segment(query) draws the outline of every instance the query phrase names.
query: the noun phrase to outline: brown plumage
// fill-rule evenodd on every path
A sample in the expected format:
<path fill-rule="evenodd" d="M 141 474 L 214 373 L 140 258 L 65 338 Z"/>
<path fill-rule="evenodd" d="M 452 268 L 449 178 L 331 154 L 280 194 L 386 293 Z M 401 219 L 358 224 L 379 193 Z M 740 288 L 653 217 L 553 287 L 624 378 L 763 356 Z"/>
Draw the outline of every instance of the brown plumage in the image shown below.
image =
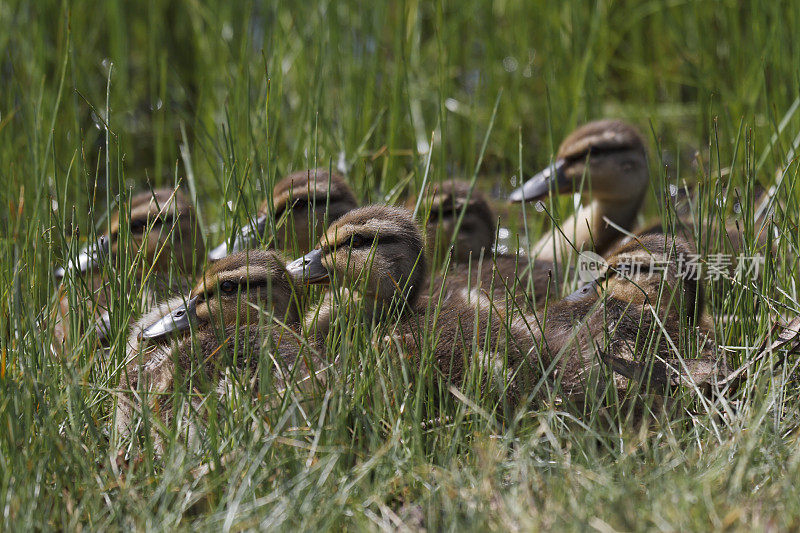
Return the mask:
<path fill-rule="evenodd" d="M 410 215 L 393 208 L 372 206 L 334 224 L 328 231 L 327 243 L 286 267 L 292 275 L 305 284 L 335 281 L 349 290 L 372 295 L 364 300 L 373 308 L 398 308 L 398 298 L 404 311 L 391 322 L 388 339 L 422 371 L 429 368 L 451 383 L 483 392 L 489 390 L 500 391 L 503 400 L 514 406 L 527 399 L 543 375 L 546 388 L 558 387 L 561 395 L 570 399 L 584 399 L 587 393 L 596 395 L 607 384 L 623 393 L 628 381 L 625 375 L 615 374 L 602 363 L 599 352 L 627 362 L 640 363 L 647 354 L 654 353 L 664 359 L 675 360 L 674 346 L 679 346 L 686 331 L 690 340 L 699 338 L 701 352 L 713 346 L 694 333 L 694 314 L 701 292 L 697 280 L 682 280 L 679 269 L 681 258 L 693 250 L 684 240 L 652 235 L 620 248 L 609 260 L 609 267 L 601 282 L 588 285 L 539 314 L 526 314 L 502 308 L 481 290 L 466 291 L 445 300 L 441 306 L 413 291 L 392 294 L 377 287 L 386 279 L 419 281 L 420 277 L 403 269 L 417 266 L 423 254 L 415 238 L 398 241 L 390 237 L 396 234 L 409 235 L 413 227 Z M 394 261 L 387 261 L 383 254 L 384 246 L 390 247 Z M 403 282 L 385 286 L 404 287 Z"/>
<path fill-rule="evenodd" d="M 235 382 L 251 391 L 278 399 L 287 389 L 308 388 L 321 364 L 316 354 L 292 328 L 298 326 L 300 316 L 297 296 L 292 281 L 286 272 L 283 259 L 276 251 L 251 250 L 232 255 L 210 266 L 187 296 L 170 300 L 160 309 L 141 319 L 132 330 L 127 364 L 121 380 L 116 422 L 117 431 L 124 436 L 134 430 L 131 424 L 145 401 L 159 417 L 159 422 L 168 426 L 179 416 L 174 400 L 177 395 L 183 397 L 199 410 L 204 398 L 196 393 L 212 393 L 223 399 Z M 200 428 L 186 425 L 189 436 L 196 435 Z"/>
<path fill-rule="evenodd" d="M 483 389 L 490 380 L 502 379 L 510 397 L 519 398 L 517 391 L 521 382 L 530 383 L 530 373 L 519 367 L 525 362 L 528 348 L 507 342 L 504 316 L 479 304 L 484 300 L 479 293 L 474 303 L 455 293 L 439 306 L 435 293 L 433 299 L 428 299 L 425 260 L 420 229 L 407 210 L 388 206 L 369 206 L 352 212 L 338 220 L 328 229 L 315 250 L 286 267 L 301 284 L 332 283 L 347 290 L 348 296 L 358 293 L 368 322 L 379 324 L 379 343 L 388 338 L 390 343 L 399 342 L 418 365 L 424 353 L 433 353 L 431 364 L 443 377 L 459 385 L 463 383 L 465 362 L 480 356 L 479 364 L 486 365 L 487 372 L 479 386 Z M 354 306 L 345 311 L 334 305 L 335 299 L 329 297 L 325 303 L 328 316 L 352 311 Z M 424 344 L 435 338 L 433 345 Z M 487 348 L 475 351 L 474 346 Z"/>
<path fill-rule="evenodd" d="M 708 332 L 698 326 L 700 322 L 697 312 L 702 308 L 702 289 L 700 280 L 684 276 L 680 265 L 695 249 L 684 239 L 654 234 L 624 245 L 609 258 L 605 276 L 597 282 L 586 285 L 571 295 L 550 307 L 540 323 L 532 331 L 542 357 L 543 368 L 552 367 L 552 379 L 559 384 L 563 396 L 579 400 L 587 394 L 598 395 L 608 386 L 623 394 L 629 379 L 620 373 L 611 373 L 604 363 L 608 359 L 648 368 L 653 362 L 674 361 L 688 354 L 675 352 L 682 346 L 681 339 L 688 337 L 688 342 L 697 344 L 693 350 L 718 364 L 721 371 L 725 369 L 724 360 L 718 357 Z"/>
<path fill-rule="evenodd" d="M 557 296 L 562 281 L 552 262 L 533 260 L 519 254 L 495 253 L 493 245 L 497 228 L 497 217 L 485 196 L 472 188 L 470 183 L 462 180 L 451 180 L 434 186 L 430 215 L 426 225 L 429 256 L 444 255 L 448 252 L 450 243 L 454 243 L 450 266 L 447 272 L 436 277 L 433 282 L 434 287 L 442 287 L 446 298 L 466 290 L 476 289 L 493 295 L 496 304 L 504 308 L 515 307 L 522 310 L 531 310 L 544 305 L 546 301 Z"/>
<path fill-rule="evenodd" d="M 334 222 L 325 232 L 314 250 L 287 266 L 291 275 L 307 284 L 334 282 L 338 285 L 359 293 L 366 309 L 377 317 L 393 310 L 403 314 L 411 311 L 419 296 L 427 286 L 427 267 L 423 246 L 423 240 L 419 227 L 408 211 L 402 208 L 379 205 L 373 205 L 354 210 Z"/>
<path fill-rule="evenodd" d="M 430 204 L 430 212 L 426 224 L 426 245 L 432 259 L 443 259 L 449 255 L 457 263 L 468 263 L 479 258 L 482 253 L 489 255 L 493 248 L 497 227 L 497 218 L 486 197 L 468 181 L 452 179 L 429 186 Z"/>
<path fill-rule="evenodd" d="M 230 251 L 226 242 L 209 252 L 209 260 L 218 260 L 228 254 L 257 246 L 260 238 L 277 250 L 294 250 L 305 253 L 320 236 L 327 225 L 358 206 L 353 192 L 342 175 L 335 173 L 330 173 L 325 169 L 319 168 L 295 172 L 287 176 L 275 184 L 271 197 L 266 198 L 260 206 L 254 220 L 235 234 Z"/>
<path fill-rule="evenodd" d="M 645 142 L 634 126 L 620 120 L 600 120 L 585 124 L 568 135 L 561 144 L 553 164 L 536 175 L 509 196 L 512 201 L 538 201 L 546 198 L 550 191 L 561 194 L 580 191 L 584 206 L 572 216 L 560 222 L 561 231 L 555 230 L 542 238 L 530 249 L 538 260 L 561 261 L 571 256 L 574 250 L 592 250 L 602 255 L 606 253 L 622 235 L 616 228 L 606 222 L 605 218 L 626 230 L 632 229 L 646 193 L 649 180 Z"/>

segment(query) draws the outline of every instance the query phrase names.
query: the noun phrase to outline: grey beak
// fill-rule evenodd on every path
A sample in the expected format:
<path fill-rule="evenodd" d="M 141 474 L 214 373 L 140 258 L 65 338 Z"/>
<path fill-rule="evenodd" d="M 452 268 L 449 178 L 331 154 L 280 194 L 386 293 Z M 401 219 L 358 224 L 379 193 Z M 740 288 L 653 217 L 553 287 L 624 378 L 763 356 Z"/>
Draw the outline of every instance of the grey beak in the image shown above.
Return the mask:
<path fill-rule="evenodd" d="M 565 159 L 557 159 L 553 164 L 535 175 L 518 188 L 511 193 L 508 198 L 510 202 L 523 202 L 540 200 L 547 196 L 551 189 L 558 193 L 564 192 L 570 183 L 566 178 L 564 171 L 566 164 Z"/>
<path fill-rule="evenodd" d="M 181 306 L 151 325 L 144 329 L 139 336 L 139 340 L 149 340 L 162 338 L 174 332 L 179 332 L 190 328 L 192 323 L 197 319 L 196 310 L 198 295 L 187 301 L 185 305 Z"/>
<path fill-rule="evenodd" d="M 256 246 L 265 233 L 268 219 L 268 215 L 262 215 L 257 218 L 238 230 L 230 247 L 227 243 L 223 243 L 211 250 L 208 254 L 209 261 L 217 261 L 231 254 Z"/>
<path fill-rule="evenodd" d="M 574 292 L 562 299 L 562 301 L 569 302 L 578 302 L 590 297 L 597 296 L 597 293 L 599 285 L 597 280 L 590 282 L 583 285 Z"/>
<path fill-rule="evenodd" d="M 76 270 L 77 272 L 84 273 L 90 270 L 103 261 L 108 255 L 110 245 L 108 237 L 104 235 L 99 238 L 96 242 L 86 246 L 79 254 L 74 262 L 68 263 L 66 268 L 60 267 L 55 270 L 54 274 L 57 279 L 63 279 L 68 270 Z"/>
<path fill-rule="evenodd" d="M 303 256 L 289 263 L 286 268 L 289 274 L 294 280 L 306 285 L 321 283 L 326 283 L 329 279 L 329 273 L 322 263 L 322 255 L 320 249 L 316 249 Z"/>

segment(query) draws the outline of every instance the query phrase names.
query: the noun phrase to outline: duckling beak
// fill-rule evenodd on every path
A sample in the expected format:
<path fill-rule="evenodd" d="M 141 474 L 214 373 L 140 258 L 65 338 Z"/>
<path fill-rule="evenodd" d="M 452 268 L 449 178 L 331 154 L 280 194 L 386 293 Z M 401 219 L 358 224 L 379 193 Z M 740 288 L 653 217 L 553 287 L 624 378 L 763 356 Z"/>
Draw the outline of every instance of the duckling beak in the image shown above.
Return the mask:
<path fill-rule="evenodd" d="M 598 294 L 599 283 L 597 280 L 590 282 L 583 285 L 573 293 L 563 298 L 562 301 L 569 302 L 578 302 L 588 298 L 596 297 Z"/>
<path fill-rule="evenodd" d="M 196 310 L 198 295 L 187 301 L 184 305 L 179 307 L 153 324 L 144 329 L 139 336 L 139 340 L 149 340 L 162 338 L 174 332 L 179 332 L 190 328 L 191 323 L 197 319 Z"/>
<path fill-rule="evenodd" d="M 60 267 L 55 270 L 54 274 L 57 279 L 63 279 L 68 270 L 74 270 L 81 273 L 85 273 L 103 261 L 107 256 L 110 248 L 109 239 L 104 235 L 99 238 L 96 242 L 86 246 L 78 255 L 75 261 L 70 263 L 65 267 Z"/>
<path fill-rule="evenodd" d="M 216 261 L 221 259 L 230 254 L 254 247 L 264 235 L 266 228 L 268 219 L 268 215 L 261 215 L 240 229 L 234 238 L 233 242 L 229 248 L 226 242 L 212 249 L 208 254 L 209 261 Z"/>
<path fill-rule="evenodd" d="M 286 268 L 288 273 L 294 280 L 306 285 L 319 284 L 329 282 L 329 273 L 322 263 L 322 255 L 320 249 L 316 249 L 303 256 L 289 263 Z"/>
<path fill-rule="evenodd" d="M 556 159 L 552 165 L 539 172 L 510 194 L 508 198 L 510 202 L 522 202 L 542 200 L 552 190 L 557 193 L 567 192 L 571 186 L 571 182 L 567 178 L 564 171 L 566 164 L 565 159 Z"/>

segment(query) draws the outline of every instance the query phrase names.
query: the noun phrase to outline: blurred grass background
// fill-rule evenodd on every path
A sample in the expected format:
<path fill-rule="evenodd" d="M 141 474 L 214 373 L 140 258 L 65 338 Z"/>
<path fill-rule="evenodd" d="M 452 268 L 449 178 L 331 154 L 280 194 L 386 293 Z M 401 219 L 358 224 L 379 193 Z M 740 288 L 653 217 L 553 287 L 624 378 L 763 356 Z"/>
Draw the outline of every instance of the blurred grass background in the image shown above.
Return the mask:
<path fill-rule="evenodd" d="M 547 163 L 564 135 L 580 123 L 599 117 L 621 117 L 638 125 L 650 143 L 654 182 L 646 213 L 662 217 L 660 195 L 666 183 L 703 182 L 714 192 L 729 184 L 751 192 L 755 181 L 770 186 L 780 168 L 790 177 L 781 229 L 795 239 L 782 250 L 797 257 L 797 189 L 791 148 L 800 127 L 796 104 L 800 91 L 800 10 L 794 2 L 745 1 L 576 1 L 302 2 L 140 1 L 0 1 L 0 5 L 0 199 L 0 287 L 3 293 L 0 316 L 0 515 L 6 528 L 87 526 L 91 528 L 189 528 L 210 520 L 206 527 L 396 528 L 399 502 L 419 502 L 430 529 L 538 528 L 697 529 L 797 527 L 797 388 L 765 381 L 743 401 L 740 417 L 725 425 L 711 416 L 682 418 L 659 432 L 623 435 L 621 428 L 583 426 L 552 409 L 533 412 L 521 434 L 495 434 L 480 423 L 420 438 L 417 429 L 380 433 L 345 447 L 346 425 L 370 417 L 372 406 L 340 421 L 315 460 L 303 446 L 313 435 L 312 429 L 267 452 L 262 441 L 239 434 L 247 461 L 197 481 L 190 473 L 195 464 L 176 447 L 164 461 L 121 476 L 106 435 L 113 372 L 98 386 L 98 370 L 53 359 L 39 321 L 56 288 L 51 269 L 62 262 L 72 235 L 87 235 L 121 191 L 182 182 L 197 200 L 209 238 L 214 240 L 255 205 L 274 181 L 291 170 L 328 165 L 345 170 L 362 201 L 401 200 L 419 189 L 430 149 L 432 180 L 473 174 L 487 130 L 491 130 L 477 183 L 498 197 Z M 753 302 L 753 291 L 740 289 L 715 306 L 735 318 L 727 332 L 730 345 L 757 346 L 769 325 Z M 794 267 L 776 271 L 768 281 L 781 289 L 779 311 L 797 311 Z M 370 421 L 382 430 L 403 423 L 402 418 Z M 261 471 L 248 467 L 269 459 Z"/>

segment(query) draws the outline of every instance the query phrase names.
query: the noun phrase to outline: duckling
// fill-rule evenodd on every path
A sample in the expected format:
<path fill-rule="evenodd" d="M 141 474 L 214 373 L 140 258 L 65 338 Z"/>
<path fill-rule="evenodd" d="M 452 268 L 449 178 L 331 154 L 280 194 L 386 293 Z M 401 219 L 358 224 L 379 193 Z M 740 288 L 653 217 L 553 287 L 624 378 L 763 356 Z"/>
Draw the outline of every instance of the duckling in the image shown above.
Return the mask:
<path fill-rule="evenodd" d="M 114 289 L 112 280 L 107 279 L 107 271 L 102 269 L 102 264 L 117 254 L 122 244 L 119 237 L 124 224 L 130 235 L 130 256 L 135 257 L 136 273 L 136 283 L 143 286 L 142 294 L 145 307 L 153 304 L 160 296 L 182 290 L 187 286 L 187 280 L 202 264 L 195 254 L 202 258 L 204 254 L 204 247 L 193 205 L 180 190 L 165 188 L 137 194 L 130 199 L 130 216 L 121 216 L 119 209 L 110 216 L 108 232 L 82 250 L 74 261 L 56 270 L 54 274 L 59 281 L 72 272 L 90 295 L 91 311 L 99 337 L 103 341 L 110 325 L 109 311 L 111 295 Z M 70 300 L 62 281 L 54 329 L 57 342 L 56 350 L 60 353 L 69 335 L 71 311 L 70 306 L 76 303 Z M 175 265 L 178 275 L 170 274 L 170 265 Z M 78 331 L 82 330 L 82 324 L 77 324 Z"/>
<path fill-rule="evenodd" d="M 426 225 L 426 231 L 428 250 L 431 256 L 445 257 L 449 254 L 456 263 L 469 263 L 471 259 L 477 259 L 482 252 L 488 254 L 493 248 L 497 226 L 497 218 L 487 199 L 473 184 L 464 180 L 452 179 L 429 187 L 431 197 L 430 212 Z M 450 250 L 451 242 L 454 247 Z"/>
<path fill-rule="evenodd" d="M 432 363 L 438 373 L 453 383 L 462 384 L 466 375 L 464 370 L 475 356 L 474 346 L 483 347 L 479 354 L 492 368 L 486 376 L 503 376 L 508 379 L 507 388 L 514 382 L 529 381 L 529 371 L 518 368 L 526 364 L 527 347 L 507 342 L 502 315 L 478 306 L 472 306 L 457 297 L 447 298 L 442 305 L 429 305 L 429 299 L 422 297 L 428 283 L 422 233 L 410 212 L 402 208 L 378 205 L 373 205 L 352 211 L 333 223 L 327 230 L 314 250 L 287 265 L 287 271 L 301 284 L 333 283 L 359 295 L 367 322 L 390 328 L 388 339 L 399 339 L 418 363 L 428 350 L 424 345 L 428 337 L 423 331 L 429 329 L 438 342 L 429 347 L 433 352 Z M 445 335 L 438 336 L 439 326 L 448 331 Z M 333 308 L 327 314 L 337 314 L 341 311 Z M 520 396 L 509 392 L 509 398 Z M 481 389 L 487 384 L 480 382 Z"/>
<path fill-rule="evenodd" d="M 494 241 L 497 228 L 497 218 L 488 200 L 467 181 L 453 179 L 434 186 L 430 214 L 426 226 L 429 256 L 439 254 L 443 256 L 448 253 L 450 242 L 454 243 L 451 268 L 444 276 L 437 276 L 433 283 L 436 287 L 443 286 L 446 297 L 467 287 L 492 292 L 494 300 L 505 307 L 514 306 L 524 309 L 531 309 L 544 305 L 548 298 L 555 297 L 559 290 L 559 278 L 553 275 L 553 263 L 546 261 L 533 260 L 518 254 L 499 253 L 494 248 Z M 437 252 L 431 251 L 431 246 L 438 244 Z"/>
<path fill-rule="evenodd" d="M 305 385 L 315 376 L 322 363 L 314 351 L 305 349 L 306 343 L 290 328 L 297 327 L 300 317 L 299 303 L 292 280 L 287 274 L 282 256 L 275 251 L 247 250 L 224 258 L 210 266 L 187 296 L 169 300 L 158 310 L 143 318 L 133 327 L 128 343 L 128 360 L 121 379 L 115 421 L 117 432 L 123 436 L 130 434 L 135 413 L 140 413 L 144 402 L 148 400 L 164 425 L 169 426 L 179 414 L 172 400 L 176 394 L 186 393 L 195 409 L 200 409 L 204 400 L 183 387 L 190 385 L 197 391 L 211 391 L 222 397 L 233 380 L 251 383 L 253 390 L 263 392 L 272 387 L 280 394 L 294 384 Z M 196 437 L 200 429 L 184 421 L 190 437 Z M 271 379 L 263 380 L 262 368 L 271 368 Z"/>
<path fill-rule="evenodd" d="M 649 368 L 641 354 L 652 353 L 660 364 L 667 360 L 676 364 L 682 332 L 689 332 L 689 340 L 695 342 L 698 353 L 714 362 L 724 376 L 725 362 L 716 353 L 713 341 L 700 320 L 702 305 L 702 281 L 681 272 L 681 262 L 695 252 L 689 242 L 680 237 L 668 237 L 662 234 L 651 234 L 625 244 L 608 259 L 605 276 L 583 286 L 574 293 L 553 305 L 531 332 L 538 346 L 544 369 L 551 372 L 553 382 L 560 384 L 561 394 L 566 398 L 582 401 L 589 395 L 599 395 L 607 385 L 623 395 L 629 382 L 627 375 L 615 373 L 610 383 L 604 379 L 602 369 L 607 360 Z M 514 328 L 523 328 L 518 319 Z"/>
<path fill-rule="evenodd" d="M 368 319 L 379 319 L 391 310 L 395 310 L 401 315 L 411 313 L 427 281 L 427 264 L 423 250 L 423 238 L 419 227 L 407 209 L 382 205 L 371 205 L 351 211 L 331 224 L 322 236 L 314 250 L 287 265 L 287 270 L 294 279 L 303 285 L 326 284 L 331 282 L 358 293 L 368 311 Z"/>
<path fill-rule="evenodd" d="M 532 253 L 537 259 L 551 262 L 571 255 L 573 247 L 579 251 L 592 250 L 603 256 L 622 235 L 615 227 L 605 221 L 606 218 L 619 227 L 629 230 L 634 226 L 637 214 L 643 202 L 649 181 L 647 158 L 644 140 L 633 126 L 620 120 L 599 120 L 584 125 L 571 133 L 562 143 L 553 164 L 537 174 L 509 195 L 510 202 L 540 201 L 552 190 L 556 195 L 580 190 L 585 207 L 560 224 L 560 228 L 542 237 L 532 248 Z M 584 175 L 587 181 L 583 184 Z"/>
<path fill-rule="evenodd" d="M 319 168 L 294 172 L 274 185 L 272 197 L 264 200 L 259 209 L 255 219 L 238 231 L 230 245 L 223 243 L 210 251 L 208 257 L 210 261 L 216 261 L 231 253 L 255 246 L 270 231 L 274 231 L 271 246 L 281 250 L 293 245 L 304 254 L 311 248 L 312 240 L 321 234 L 326 224 L 331 222 L 358 206 L 353 192 L 342 175 Z M 279 223 L 285 215 L 285 222 Z"/>

